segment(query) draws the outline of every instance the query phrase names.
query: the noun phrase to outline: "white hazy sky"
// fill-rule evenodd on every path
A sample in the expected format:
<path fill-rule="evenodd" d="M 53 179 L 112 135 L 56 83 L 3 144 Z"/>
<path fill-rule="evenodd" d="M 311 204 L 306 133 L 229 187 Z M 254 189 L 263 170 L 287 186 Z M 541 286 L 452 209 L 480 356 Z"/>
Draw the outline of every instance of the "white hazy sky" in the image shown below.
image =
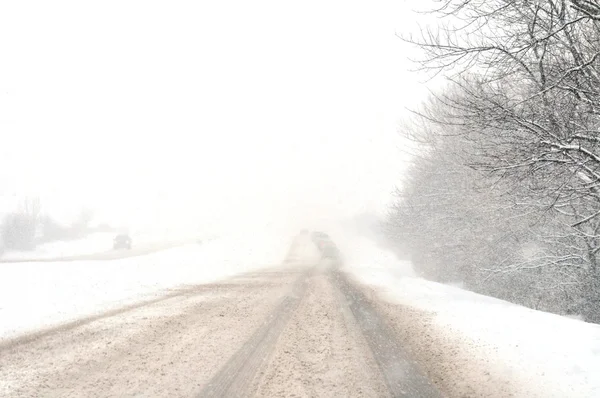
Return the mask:
<path fill-rule="evenodd" d="M 408 2 L 400 0 L 327 1 L 323 0 L 189 1 L 19 1 L 0 2 L 0 188 L 5 195 L 39 193 L 48 211 L 67 216 L 84 203 L 107 219 L 136 224 L 164 219 L 212 224 L 237 218 L 309 220 L 316 217 L 344 217 L 360 211 L 380 211 L 389 200 L 405 161 L 395 126 L 405 107 L 426 95 L 416 76 L 408 72 L 407 47 L 394 35 L 415 21 Z"/>

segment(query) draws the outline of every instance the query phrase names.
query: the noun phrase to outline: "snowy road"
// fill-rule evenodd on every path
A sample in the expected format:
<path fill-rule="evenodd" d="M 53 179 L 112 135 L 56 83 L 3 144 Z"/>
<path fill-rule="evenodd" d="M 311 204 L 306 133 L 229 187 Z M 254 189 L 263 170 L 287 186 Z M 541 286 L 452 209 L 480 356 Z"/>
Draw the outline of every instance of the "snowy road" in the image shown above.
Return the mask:
<path fill-rule="evenodd" d="M 321 266 L 274 268 L 240 275 L 217 283 L 192 286 L 172 291 L 164 297 L 54 327 L 43 332 L 2 341 L 0 345 L 0 396 L 59 396 L 63 397 L 152 396 L 186 397 L 203 396 L 313 397 L 317 396 L 380 397 L 390 396 L 431 397 L 441 396 L 409 358 L 386 319 L 380 317 L 361 287 L 352 283 L 344 274 Z"/>

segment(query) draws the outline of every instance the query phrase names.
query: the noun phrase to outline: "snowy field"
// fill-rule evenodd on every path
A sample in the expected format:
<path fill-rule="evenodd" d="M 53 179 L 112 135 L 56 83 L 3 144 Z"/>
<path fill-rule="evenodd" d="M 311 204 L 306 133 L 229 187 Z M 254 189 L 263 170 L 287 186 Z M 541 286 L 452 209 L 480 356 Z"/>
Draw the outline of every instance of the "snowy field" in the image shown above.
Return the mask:
<path fill-rule="evenodd" d="M 110 232 L 108 233 L 95 233 L 80 239 L 44 243 L 39 245 L 32 251 L 8 251 L 2 254 L 1 260 L 5 262 L 24 260 L 51 260 L 63 258 L 93 255 L 111 252 L 113 248 L 113 240 L 117 234 L 116 232 Z M 159 248 L 165 248 L 192 241 L 189 237 L 164 236 L 164 235 L 145 233 L 131 234 L 134 250 Z"/>
<path fill-rule="evenodd" d="M 289 247 L 289 240 L 274 236 L 257 234 L 253 236 L 240 236 L 216 239 L 202 245 L 192 244 L 166 250 L 149 255 L 109 261 L 33 262 L 0 264 L 0 340 L 41 329 L 136 302 L 164 295 L 167 289 L 194 284 L 205 283 L 255 269 L 281 264 Z"/>
<path fill-rule="evenodd" d="M 116 234 L 114 233 L 94 233 L 84 238 L 66 241 L 59 241 L 46 243 L 38 245 L 34 251 L 8 251 L 1 256 L 3 261 L 27 259 L 47 259 L 61 257 L 94 254 L 105 252 L 112 249 L 113 240 Z"/>
<path fill-rule="evenodd" d="M 348 269 L 357 279 L 376 288 L 382 298 L 389 302 L 416 309 L 431 316 L 431 328 L 449 344 L 444 349 L 462 351 L 463 357 L 471 358 L 473 363 L 487 367 L 484 373 L 514 381 L 515 388 L 521 389 L 517 396 L 569 397 L 600 397 L 600 326 L 565 317 L 533 310 L 507 302 L 449 286 L 414 277 L 410 263 L 396 260 L 392 254 L 376 247 L 368 241 L 363 241 L 354 246 L 355 255 L 347 260 Z"/>

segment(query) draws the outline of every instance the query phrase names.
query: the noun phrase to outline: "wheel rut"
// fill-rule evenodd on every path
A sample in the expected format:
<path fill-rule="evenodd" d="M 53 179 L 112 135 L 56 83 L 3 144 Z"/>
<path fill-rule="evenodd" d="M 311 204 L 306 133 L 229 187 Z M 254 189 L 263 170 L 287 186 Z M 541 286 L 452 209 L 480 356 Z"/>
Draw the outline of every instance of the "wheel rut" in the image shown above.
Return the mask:
<path fill-rule="evenodd" d="M 382 317 L 366 298 L 359 286 L 350 281 L 346 275 L 338 270 L 324 269 L 318 267 L 301 275 L 293 286 L 262 324 L 243 345 L 218 371 L 199 393 L 198 397 L 304 397 L 308 396 L 409 397 L 437 398 L 443 396 L 415 364 Z"/>
<path fill-rule="evenodd" d="M 246 343 L 238 350 L 206 385 L 197 397 L 245 397 L 257 372 L 268 360 L 278 338 L 301 301 L 307 287 L 307 279 L 309 274 L 308 272 L 301 275 L 288 293 L 260 327 L 254 333 Z"/>
<path fill-rule="evenodd" d="M 408 353 L 397 340 L 393 332 L 359 288 L 349 280 L 346 275 L 338 271 L 333 271 L 330 277 L 334 285 L 339 289 L 362 332 L 384 377 L 387 386 L 392 397 L 408 397 L 437 398 L 443 396 L 433 384 L 421 371 L 410 357 Z"/>

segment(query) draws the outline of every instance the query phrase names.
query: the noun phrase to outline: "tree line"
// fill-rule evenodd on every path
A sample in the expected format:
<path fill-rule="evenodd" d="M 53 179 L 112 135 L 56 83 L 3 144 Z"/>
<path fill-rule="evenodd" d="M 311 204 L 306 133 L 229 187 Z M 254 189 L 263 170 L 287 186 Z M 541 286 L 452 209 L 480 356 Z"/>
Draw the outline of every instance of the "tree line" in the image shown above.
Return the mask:
<path fill-rule="evenodd" d="M 19 197 L 14 206 L 0 217 L 0 256 L 6 251 L 16 250 L 21 251 L 30 251 L 35 249 L 38 244 L 56 241 L 62 241 L 78 239 L 82 238 L 93 232 L 114 232 L 113 228 L 106 224 L 92 227 L 90 224 L 93 218 L 93 212 L 86 208 L 81 209 L 75 218 L 68 223 L 60 222 L 44 211 L 40 198 L 33 196 Z"/>
<path fill-rule="evenodd" d="M 444 0 L 431 13 L 438 17 L 439 25 L 422 29 L 419 35 L 404 35 L 404 40 L 420 47 L 422 56 L 418 61 L 421 69 L 444 76 L 447 84 L 414 112 L 414 118 L 402 130 L 419 144 L 422 150 L 412 166 L 388 218 L 388 234 L 412 259 L 415 267 L 423 276 L 445 282 L 461 283 L 470 289 L 535 308 L 562 314 L 577 314 L 592 322 L 600 322 L 600 80 L 600 2 L 591 0 Z"/>

